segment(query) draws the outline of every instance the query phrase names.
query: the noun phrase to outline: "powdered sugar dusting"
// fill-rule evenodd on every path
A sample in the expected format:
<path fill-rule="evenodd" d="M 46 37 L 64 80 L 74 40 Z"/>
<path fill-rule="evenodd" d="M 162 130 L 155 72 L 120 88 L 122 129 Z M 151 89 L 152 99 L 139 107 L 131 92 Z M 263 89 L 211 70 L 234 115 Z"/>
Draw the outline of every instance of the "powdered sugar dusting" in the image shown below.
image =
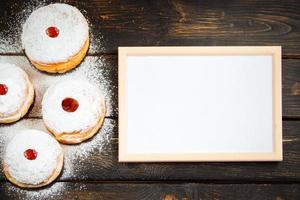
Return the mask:
<path fill-rule="evenodd" d="M 23 26 L 22 39 L 22 45 L 28 57 L 32 60 L 37 62 L 48 63 L 66 62 L 71 57 L 78 53 L 85 43 L 89 34 L 89 28 L 86 20 L 80 11 L 76 8 L 67 4 L 54 3 L 40 8 L 31 13 Z M 46 29 L 50 27 L 55 27 L 60 32 L 56 38 L 50 37 L 46 33 Z"/>
<path fill-rule="evenodd" d="M 102 91 L 105 98 L 107 110 L 107 116 L 117 116 L 117 68 L 111 61 L 103 57 L 86 57 L 83 63 L 76 69 L 64 74 L 58 75 L 53 75 L 45 73 L 42 73 L 30 65 L 24 57 L 18 56 L 1 56 L 0 61 L 13 63 L 22 67 L 29 75 L 35 86 L 36 94 L 35 104 L 34 106 L 29 114 L 30 117 L 41 117 L 41 108 L 40 104 L 43 95 L 49 86 L 59 81 L 72 78 L 77 79 L 82 79 L 87 80 L 97 85 Z M 117 125 L 115 120 L 106 119 L 99 133 L 98 133 L 89 140 L 79 145 L 62 146 L 65 152 L 65 158 L 64 169 L 62 173 L 62 178 L 71 178 L 86 177 L 86 173 L 83 173 L 82 168 L 78 168 L 78 163 L 82 163 L 81 166 L 88 165 L 92 165 L 90 158 L 96 154 L 99 158 L 103 157 L 101 165 L 104 169 L 112 166 L 112 155 L 108 155 L 105 153 L 110 152 L 112 135 L 116 130 Z M 47 131 L 41 119 L 25 119 L 11 125 L 0 125 L 0 157 L 3 157 L 3 149 L 4 147 L 14 134 L 15 130 L 26 128 L 33 128 L 45 131 Z M 97 168 L 99 168 L 99 164 L 97 164 Z"/>
<path fill-rule="evenodd" d="M 117 116 L 117 65 L 106 64 L 111 61 L 105 57 L 86 57 L 83 63 L 73 71 L 60 75 L 54 75 L 42 73 L 30 65 L 25 57 L 21 56 L 0 56 L 0 62 L 9 62 L 21 66 L 29 75 L 35 86 L 36 97 L 34 105 L 28 116 L 36 119 L 25 119 L 10 125 L 0 125 L 0 157 L 3 158 L 6 145 L 13 137 L 16 133 L 16 130 L 20 130 L 26 128 L 35 128 L 43 131 L 47 131 L 41 119 L 37 119 L 41 117 L 41 101 L 44 93 L 50 85 L 59 81 L 71 78 L 85 79 L 99 86 L 102 91 L 105 98 L 107 110 L 107 116 Z M 61 180 L 76 178 L 77 179 L 86 178 L 88 169 L 94 167 L 106 169 L 113 165 L 113 156 L 107 153 L 111 151 L 112 134 L 116 132 L 117 122 L 116 120 L 105 119 L 103 126 L 97 134 L 89 140 L 79 145 L 62 145 L 65 155 L 64 168 L 62 172 Z M 28 0 L 12 4 L 8 10 L 12 10 L 15 15 L 5 17 L 5 21 L 0 21 L 0 24 L 3 24 L 5 28 L 0 31 L 0 53 L 23 53 L 21 45 L 21 39 L 22 27 L 29 15 L 36 9 L 49 4 L 50 0 Z M 60 199 L 64 195 L 74 195 L 68 185 L 68 183 L 58 182 L 42 188 L 33 190 L 26 190 L 18 188 L 7 182 L 0 184 L 0 190 L 4 190 L 4 194 L 13 199 Z M 89 53 L 101 52 L 104 50 L 103 43 L 104 39 L 101 34 L 102 30 L 98 30 L 98 26 L 89 23 L 99 20 L 88 16 L 97 17 L 98 15 L 86 12 L 84 3 L 79 2 L 71 2 L 80 6 L 73 5 L 81 11 L 86 18 L 89 24 L 90 32 L 90 44 Z M 75 186 L 71 189 L 84 191 L 86 188 L 80 184 L 69 184 Z M 93 163 L 95 155 L 103 161 L 102 163 Z M 59 0 L 59 2 L 65 3 L 65 0 Z"/>
<path fill-rule="evenodd" d="M 107 112 L 107 116 L 116 116 L 118 112 L 117 97 L 118 93 L 117 82 L 118 84 L 117 76 L 118 78 L 117 71 L 117 66 L 106 64 L 105 63 L 109 62 L 103 57 L 89 57 L 82 65 L 87 67 L 86 68 L 82 67 L 82 73 L 84 74 L 88 81 L 92 82 L 100 87 L 104 94 L 106 98 Z"/>
<path fill-rule="evenodd" d="M 20 183 L 37 185 L 48 179 L 50 177 L 57 166 L 59 158 L 62 152 L 61 148 L 57 141 L 50 135 L 41 131 L 36 130 L 32 129 L 25 129 L 17 132 L 13 139 L 9 142 L 6 148 L 4 158 L 4 162 L 10 175 Z M 33 160 L 29 160 L 24 156 L 24 152 L 28 149 L 34 149 L 37 153 L 37 158 Z"/>
<path fill-rule="evenodd" d="M 89 56 L 84 59 L 83 63 L 75 69 L 67 73 L 55 75 L 40 72 L 35 68 L 31 66 L 26 58 L 21 56 L 0 56 L 0 62 L 5 62 L 15 64 L 21 67 L 28 75 L 32 81 L 35 88 L 35 98 L 34 105 L 29 114 L 30 117 L 42 117 L 41 108 L 42 110 L 41 103 L 44 94 L 50 85 L 60 81 L 71 79 L 80 79 L 88 81 L 94 84 L 100 88 L 105 99 L 107 111 L 105 116 L 117 116 L 118 109 L 117 100 L 118 93 L 117 86 L 117 66 L 114 65 L 110 59 L 103 57 Z"/>
<path fill-rule="evenodd" d="M 97 29 L 94 24 L 89 23 L 89 27 L 91 31 L 90 32 L 90 45 L 88 53 L 91 54 L 93 54 L 99 52 L 104 52 L 105 49 L 103 45 L 104 41 L 104 38 L 100 31 L 102 31 Z M 89 22 L 89 19 L 86 20 Z M 98 34 L 95 34 L 96 33 Z"/>
<path fill-rule="evenodd" d="M 37 119 L 25 119 L 27 120 L 22 120 L 17 123 L 11 124 L 6 124 L 0 125 L 0 158 L 3 158 L 4 156 L 4 150 L 9 141 L 15 136 L 18 131 L 19 130 L 24 129 L 28 129 L 33 128 L 41 130 L 45 132 L 47 131 L 43 124 L 42 123 L 38 123 L 39 120 Z"/>
<path fill-rule="evenodd" d="M 0 63 L 0 83 L 6 85 L 8 89 L 8 91 L 6 95 L 0 95 L 0 118 L 5 118 L 10 116 L 14 114 L 21 109 L 26 98 L 28 98 L 26 95 L 28 84 L 28 78 L 26 73 L 20 68 L 15 65 L 7 63 Z"/>
<path fill-rule="evenodd" d="M 64 153 L 64 166 L 62 171 L 61 180 L 74 178 L 79 179 L 87 178 L 86 170 L 94 167 L 106 169 L 110 168 L 113 164 L 113 160 L 112 155 L 107 155 L 107 152 L 111 152 L 111 148 L 112 140 L 116 131 L 117 121 L 108 119 L 105 119 L 102 127 L 96 135 L 90 139 L 78 145 L 62 145 Z M 12 125 L 0 125 L 0 157 L 4 157 L 4 151 L 7 144 L 16 134 L 18 130 L 29 128 L 34 128 L 39 130 L 46 131 L 45 127 L 41 119 L 24 119 L 19 122 Z M 95 164 L 93 158 L 95 156 L 99 157 L 97 160 L 101 159 L 103 162 Z M 39 194 L 34 192 L 27 194 L 33 195 L 33 194 L 37 195 Z M 48 187 L 44 187 L 45 191 L 50 189 Z M 14 188 L 16 186 L 10 186 L 9 189 Z M 44 191 L 43 188 L 36 191 Z M 15 189 L 15 191 L 23 191 L 19 189 Z M 61 188 L 58 190 L 62 191 L 65 189 Z M 53 191 L 54 196 L 57 191 Z M 81 166 L 88 166 L 85 168 Z"/>
<path fill-rule="evenodd" d="M 0 53 L 22 53 L 22 46 L 21 39 L 22 27 L 26 20 L 33 11 L 40 7 L 47 5 L 46 1 L 44 0 L 41 1 L 37 0 L 32 0 L 28 1 L 23 1 L 20 5 L 20 2 L 11 5 L 10 9 L 12 10 L 16 10 L 17 12 L 18 13 L 12 16 L 7 16 L 6 18 L 2 18 L 2 20 L 6 20 L 0 22 L 1 24 L 5 24 L 7 28 L 8 29 L 2 29 L 0 32 Z"/>
<path fill-rule="evenodd" d="M 25 200 L 62 200 L 67 198 L 65 197 L 69 197 L 66 199 L 80 199 L 80 193 L 88 191 L 86 185 L 84 185 L 80 183 L 73 183 L 57 182 L 53 184 L 42 188 L 31 190 L 26 190 L 18 188 L 13 186 L 9 183 L 1 185 L 0 183 L 0 191 L 5 191 L 4 196 L 0 197 L 4 199 Z"/>
<path fill-rule="evenodd" d="M 71 145 L 63 145 L 65 155 L 65 159 L 64 164 L 65 166 L 63 171 L 62 178 L 86 178 L 86 174 L 82 173 L 80 168 L 78 168 L 78 165 L 85 165 L 91 167 L 89 159 L 94 155 L 100 157 L 107 156 L 102 153 L 110 151 L 110 147 L 111 141 L 113 136 L 114 128 L 116 128 L 116 124 L 114 120 L 105 120 L 103 125 L 99 132 L 92 138 L 80 144 L 75 146 Z M 100 164 L 104 168 L 112 166 L 112 159 L 102 159 L 106 161 Z"/>
<path fill-rule="evenodd" d="M 74 79 L 70 79 L 56 83 L 49 88 L 44 95 L 42 103 L 42 108 L 43 118 L 45 123 L 49 128 L 57 133 L 68 133 L 85 131 L 90 128 L 95 126 L 101 117 L 105 114 L 101 112 L 104 104 L 102 95 L 100 90 L 92 84 L 87 81 L 76 80 Z M 79 104 L 78 109 L 74 112 L 67 112 L 62 109 L 61 103 L 64 99 L 69 97 L 73 98 L 77 100 Z"/>
<path fill-rule="evenodd" d="M 0 32 L 0 53 L 23 53 L 22 48 L 22 44 L 21 39 L 22 29 L 23 25 L 32 12 L 36 10 L 41 7 L 49 5 L 50 1 L 48 0 L 27 0 L 29 1 L 24 1 L 11 4 L 9 10 L 13 11 L 14 15 L 8 15 L 1 19 L 0 23 L 4 28 Z M 73 6 L 77 7 L 82 13 L 87 20 L 89 24 L 90 30 L 90 44 L 89 53 L 94 53 L 104 51 L 103 42 L 104 44 L 104 39 L 101 33 L 101 30 L 96 30 L 95 26 L 89 22 L 98 20 L 93 17 L 93 15 L 84 10 L 84 5 L 79 2 L 72 2 L 78 4 Z M 68 1 L 64 0 L 60 0 L 61 3 L 68 3 Z"/>
<path fill-rule="evenodd" d="M 31 190 L 27 190 L 21 189 L 10 184 L 5 184 L 2 189 L 5 191 L 6 195 L 12 199 L 27 200 L 39 200 L 43 199 L 52 200 L 57 199 L 62 196 L 65 192 L 66 188 L 66 183 L 60 182 L 58 182 L 44 188 Z M 81 189 L 84 190 L 84 188 Z"/>

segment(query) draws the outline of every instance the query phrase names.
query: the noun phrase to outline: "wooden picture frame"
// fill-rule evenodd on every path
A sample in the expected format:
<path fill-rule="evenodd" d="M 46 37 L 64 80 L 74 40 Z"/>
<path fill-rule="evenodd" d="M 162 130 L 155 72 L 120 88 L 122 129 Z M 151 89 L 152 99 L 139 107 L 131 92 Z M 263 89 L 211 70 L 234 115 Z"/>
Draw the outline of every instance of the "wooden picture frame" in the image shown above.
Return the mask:
<path fill-rule="evenodd" d="M 194 162 L 203 161 L 207 162 L 216 161 L 282 161 L 282 105 L 281 82 L 281 46 L 232 46 L 230 47 L 119 47 L 119 67 L 118 71 L 119 75 L 118 93 L 119 103 L 119 162 L 126 162 Z M 272 97 L 272 119 L 270 119 L 272 123 L 272 152 L 197 152 L 156 153 L 132 153 L 128 152 L 128 93 L 127 89 L 128 79 L 128 58 L 131 56 L 135 57 L 144 56 L 228 56 L 271 56 L 272 62 L 272 71 L 271 75 L 272 87 L 271 91 Z"/>

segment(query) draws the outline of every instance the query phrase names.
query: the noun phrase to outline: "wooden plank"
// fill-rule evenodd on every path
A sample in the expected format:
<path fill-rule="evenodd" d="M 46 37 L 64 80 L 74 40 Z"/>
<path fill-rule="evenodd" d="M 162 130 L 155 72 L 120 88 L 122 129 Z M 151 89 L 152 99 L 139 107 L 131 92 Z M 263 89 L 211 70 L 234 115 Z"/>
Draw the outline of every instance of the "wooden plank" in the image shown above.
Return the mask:
<path fill-rule="evenodd" d="M 162 1 L 152 1 L 128 0 L 124 1 L 116 0 L 112 1 L 98 0 L 90 1 L 70 0 L 69 3 L 78 7 L 83 12 L 90 22 L 91 26 L 91 47 L 89 51 L 90 54 L 109 53 L 117 53 L 117 46 L 178 46 L 201 45 L 199 46 L 222 45 L 283 45 L 283 55 L 289 57 L 300 57 L 300 36 L 299 32 L 300 24 L 300 2 L 292 0 L 281 1 L 279 0 L 247 1 L 186 1 L 182 0 Z M 32 11 L 38 7 L 57 1 L 46 0 L 42 2 L 35 0 L 28 1 L 16 0 L 0 1 L 0 25 L 1 29 L 0 38 L 0 53 L 17 53 L 22 54 L 20 37 L 22 24 Z"/>
<path fill-rule="evenodd" d="M 298 59 L 285 59 L 284 61 L 283 59 L 282 77 L 283 81 L 282 85 L 283 103 L 283 116 L 285 117 L 296 118 L 300 116 L 300 60 Z"/>
<path fill-rule="evenodd" d="M 45 199 L 50 200 L 93 199 L 107 200 L 105 199 L 131 200 L 135 199 L 142 200 L 151 200 L 155 199 L 160 200 L 185 200 L 208 199 L 222 199 L 226 200 L 241 199 L 269 200 L 273 199 L 280 200 L 288 199 L 291 200 L 296 200 L 300 198 L 300 184 L 215 184 L 179 183 L 174 184 L 154 183 L 150 184 L 144 183 L 103 183 L 99 184 L 95 183 L 80 183 L 58 182 L 43 189 L 33 190 L 23 190 L 15 187 L 8 183 L 2 183 L 0 186 L 0 196 L 4 199 L 8 200 L 12 199 L 16 200 L 21 199 L 37 199 L 41 200 Z"/>
<path fill-rule="evenodd" d="M 63 146 L 65 154 L 65 164 L 62 174 L 59 179 L 63 181 L 84 180 L 94 181 L 101 180 L 128 180 L 132 181 L 145 180 L 157 181 L 161 180 L 204 181 L 275 181 L 279 182 L 288 181 L 300 181 L 300 137 L 299 133 L 300 127 L 300 121 L 284 121 L 283 126 L 283 148 L 284 156 L 283 162 L 276 162 L 224 163 L 123 163 L 118 163 L 118 139 L 117 120 L 111 119 L 106 119 L 100 133 L 90 140 L 80 145 L 73 145 Z M 3 153 L 5 146 L 16 131 L 22 128 L 33 128 L 46 130 L 41 119 L 25 119 L 12 125 L 0 125 L 0 157 L 3 157 Z M 4 176 L 0 172 L 0 180 L 4 180 Z"/>
<path fill-rule="evenodd" d="M 5 62 L 14 63 L 22 67 L 30 76 L 33 80 L 36 91 L 36 97 L 34 105 L 30 111 L 27 117 L 42 118 L 41 109 L 41 103 L 42 97 L 47 88 L 53 83 L 62 79 L 71 78 L 85 78 L 99 85 L 106 97 L 107 113 L 107 117 L 117 117 L 118 113 L 118 105 L 117 101 L 118 93 L 118 89 L 117 56 L 111 55 L 106 55 L 104 56 L 90 56 L 86 57 L 82 64 L 74 70 L 68 73 L 61 75 L 53 75 L 41 72 L 32 67 L 24 56 L 0 56 L 0 62 Z M 300 118 L 300 59 L 284 59 L 282 67 L 282 76 L 283 82 L 282 86 L 283 90 L 283 116 L 289 118 Z"/>
<path fill-rule="evenodd" d="M 105 97 L 107 110 L 106 117 L 113 117 L 117 116 L 117 108 L 118 110 L 117 97 L 118 93 L 117 88 L 117 59 L 115 58 L 100 56 L 97 57 L 93 56 L 86 57 L 82 63 L 75 69 L 67 73 L 61 74 L 51 74 L 42 72 L 33 67 L 28 61 L 26 57 L 22 56 L 0 56 L 0 62 L 6 62 L 15 64 L 23 68 L 27 72 L 31 79 L 34 85 L 36 94 L 34 104 L 31 109 L 27 116 L 29 117 L 40 118 L 42 117 L 41 108 L 41 102 L 44 94 L 48 87 L 52 84 L 58 81 L 68 79 L 85 79 L 97 85 L 102 91 Z"/>

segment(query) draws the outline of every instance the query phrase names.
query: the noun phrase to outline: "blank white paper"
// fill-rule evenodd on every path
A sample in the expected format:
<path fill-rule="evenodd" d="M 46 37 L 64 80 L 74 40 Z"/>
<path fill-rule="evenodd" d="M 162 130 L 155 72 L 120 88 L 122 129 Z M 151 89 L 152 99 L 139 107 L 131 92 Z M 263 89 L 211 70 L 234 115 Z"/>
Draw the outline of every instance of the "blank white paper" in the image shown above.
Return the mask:
<path fill-rule="evenodd" d="M 128 108 L 127 153 L 132 154 L 148 154 L 207 153 L 228 153 L 239 152 L 244 153 L 273 152 L 272 115 L 272 56 L 264 56 L 128 56 L 128 69 L 127 96 Z"/>

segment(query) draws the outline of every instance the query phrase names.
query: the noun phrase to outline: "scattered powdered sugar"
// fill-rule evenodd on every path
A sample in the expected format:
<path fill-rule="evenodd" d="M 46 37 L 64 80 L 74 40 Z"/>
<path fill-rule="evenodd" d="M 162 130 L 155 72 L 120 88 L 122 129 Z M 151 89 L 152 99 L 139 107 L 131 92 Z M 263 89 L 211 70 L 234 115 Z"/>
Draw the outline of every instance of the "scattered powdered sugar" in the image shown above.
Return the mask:
<path fill-rule="evenodd" d="M 105 49 L 103 45 L 104 41 L 104 38 L 100 31 L 94 25 L 88 22 L 90 21 L 88 17 L 87 19 L 88 23 L 89 23 L 89 27 L 91 31 L 90 32 L 90 44 L 88 52 L 89 53 L 93 54 L 99 52 L 103 52 Z M 96 33 L 98 34 L 95 34 Z"/>
<path fill-rule="evenodd" d="M 88 178 L 86 173 L 90 169 L 94 167 L 106 169 L 111 167 L 113 164 L 113 160 L 111 155 L 107 155 L 107 152 L 111 152 L 111 145 L 113 137 L 117 127 L 117 122 L 114 120 L 106 119 L 100 131 L 92 138 L 78 145 L 61 145 L 64 152 L 64 165 L 60 179 L 70 179 L 74 178 L 79 179 L 83 179 Z M 67 192 L 63 183 L 57 182 L 53 184 L 39 189 L 29 190 L 20 189 L 8 183 L 3 184 L 4 189 L 0 187 L 10 198 L 24 196 L 24 199 L 54 199 Z M 34 128 L 39 130 L 46 131 L 46 130 L 41 119 L 25 119 L 12 125 L 0 125 L 0 157 L 3 157 L 4 150 L 7 144 L 16 134 L 21 129 L 30 128 Z M 93 162 L 93 156 L 97 156 L 99 160 L 103 160 L 103 162 L 95 164 Z M 80 186 L 79 189 L 85 189 Z"/>
<path fill-rule="evenodd" d="M 94 84 L 99 87 L 105 99 L 107 111 L 106 116 L 117 116 L 118 108 L 117 102 L 118 92 L 117 83 L 118 81 L 117 66 L 112 63 L 113 61 L 106 57 L 90 56 L 86 57 L 82 63 L 78 67 L 71 71 L 63 74 L 54 74 L 44 73 L 31 66 L 26 58 L 22 56 L 0 56 L 0 62 L 3 62 L 15 64 L 21 67 L 28 75 L 32 81 L 35 88 L 35 99 L 34 104 L 28 115 L 30 117 L 42 117 L 41 108 L 42 110 L 41 103 L 44 94 L 49 87 L 57 82 L 70 79 L 81 79 L 86 80 Z"/>
<path fill-rule="evenodd" d="M 0 53 L 21 53 L 22 51 L 21 35 L 22 31 L 22 27 L 26 20 L 33 11 L 40 7 L 47 5 L 46 1 L 44 0 L 41 1 L 37 0 L 32 0 L 28 1 L 23 1 L 22 3 L 18 2 L 15 3 L 10 5 L 10 10 L 16 10 L 17 12 L 15 15 L 11 16 L 7 16 L 1 19 L 6 21 L 0 21 L 1 24 L 5 25 L 6 29 L 2 29 L 0 32 Z"/>
<path fill-rule="evenodd" d="M 56 83 L 60 81 L 72 79 L 83 80 L 89 81 L 99 87 L 105 99 L 106 107 L 107 111 L 105 116 L 116 116 L 118 111 L 117 98 L 118 93 L 117 86 L 117 66 L 111 66 L 106 63 L 108 62 L 105 58 L 101 57 L 89 56 L 91 57 L 86 57 L 84 61 L 78 67 L 71 71 L 64 74 L 55 75 L 55 76 L 43 73 L 36 71 L 31 74 L 29 74 L 32 79 L 36 86 L 37 94 L 37 100 L 35 101 L 39 103 L 34 105 L 39 107 L 34 107 L 32 112 L 37 116 L 41 116 L 41 109 L 40 102 L 42 99 L 42 95 L 46 92 L 47 88 Z"/>
<path fill-rule="evenodd" d="M 77 167 L 80 166 L 87 165 L 88 161 L 92 155 L 100 157 L 105 156 L 102 152 L 107 152 L 111 151 L 111 142 L 116 126 L 116 122 L 113 120 L 105 120 L 103 125 L 99 132 L 95 136 L 88 140 L 80 144 L 76 145 L 63 145 L 64 153 L 65 154 L 64 167 L 62 178 L 86 178 L 86 174 L 81 172 L 83 169 Z M 106 162 L 101 163 L 101 167 L 106 168 L 112 166 L 112 161 L 106 160 Z M 86 166 L 90 168 L 94 166 Z"/>
<path fill-rule="evenodd" d="M 41 124 L 37 123 L 38 121 L 38 119 L 25 119 L 27 120 L 22 120 L 18 122 L 11 125 L 10 124 L 6 124 L 0 125 L 0 158 L 3 158 L 4 156 L 4 150 L 6 147 L 8 143 L 16 134 L 18 130 L 24 129 L 28 129 L 33 128 L 46 131 L 46 130 L 42 128 L 44 127 L 42 123 Z"/>
<path fill-rule="evenodd" d="M 3 190 L 2 189 L 7 192 L 2 197 L 1 195 L 1 199 L 6 199 L 8 198 L 18 200 L 63 200 L 67 198 L 65 197 L 69 197 L 66 199 L 79 199 L 77 192 L 78 193 L 87 191 L 87 186 L 80 183 L 77 183 L 55 182 L 57 183 L 55 183 L 50 185 L 43 188 L 41 188 L 30 190 L 26 190 L 15 187 L 13 187 L 10 183 L 2 185 L 0 183 L 0 190 Z"/>
<path fill-rule="evenodd" d="M 35 104 L 28 116 L 41 117 L 41 101 L 44 93 L 50 85 L 62 80 L 66 80 L 71 78 L 88 80 L 96 85 L 101 89 L 106 101 L 107 111 L 107 115 L 116 116 L 117 104 L 117 67 L 106 63 L 111 62 L 102 57 L 97 57 L 93 56 L 85 58 L 84 62 L 76 69 L 64 74 L 58 75 L 43 73 L 30 66 L 27 60 L 22 57 L 16 57 L 9 56 L 5 57 L 1 57 L 0 61 L 10 62 L 20 65 L 29 75 L 35 86 L 36 95 Z M 96 135 L 90 139 L 78 145 L 62 145 L 64 153 L 64 166 L 60 179 L 80 179 L 91 178 L 87 173 L 89 169 L 95 167 L 101 170 L 109 169 L 113 164 L 113 159 L 111 154 L 108 154 L 111 150 L 113 134 L 117 132 L 117 121 L 108 119 L 105 119 L 102 127 Z M 0 125 L 0 157 L 3 157 L 3 152 L 6 145 L 15 134 L 16 130 L 27 128 L 33 128 L 47 132 L 42 119 L 23 119 L 16 123 L 9 125 Z M 53 186 L 27 192 L 10 185 L 8 194 L 11 198 L 17 192 L 23 194 L 25 199 L 41 199 L 45 197 L 43 195 L 50 194 L 55 197 L 59 196 L 57 194 L 66 193 L 65 188 L 58 188 L 64 185 L 56 183 L 53 190 Z M 101 163 L 94 163 L 94 156 L 98 157 L 97 160 L 101 160 Z"/>
<path fill-rule="evenodd" d="M 108 64 L 104 64 L 108 62 L 104 57 L 90 57 L 82 64 L 87 67 L 78 68 L 78 70 L 84 70 L 80 73 L 83 73 L 87 79 L 88 81 L 92 82 L 97 85 L 101 90 L 105 97 L 107 109 L 107 116 L 116 116 L 118 112 L 117 97 L 118 99 L 118 85 L 117 87 L 118 81 L 118 77 L 117 66 L 112 66 Z"/>
<path fill-rule="evenodd" d="M 62 196 L 65 192 L 66 187 L 66 183 L 62 182 L 57 182 L 55 183 L 50 185 L 43 188 L 37 189 L 27 190 L 16 187 L 11 184 L 6 184 L 3 186 L 3 190 L 7 193 L 5 195 L 11 198 L 11 199 L 26 200 L 40 200 L 44 199 L 51 200 L 55 200 Z M 81 188 L 82 191 L 86 188 Z"/>
<path fill-rule="evenodd" d="M 42 97 L 44 93 L 50 85 L 59 81 L 71 78 L 85 79 L 99 86 L 105 98 L 107 110 L 107 116 L 117 116 L 117 66 L 107 65 L 108 60 L 104 57 L 97 57 L 91 56 L 85 58 L 82 64 L 75 69 L 65 74 L 55 75 L 40 72 L 29 64 L 25 57 L 6 56 L 2 56 L 0 60 L 17 64 L 22 67 L 29 75 L 35 86 L 36 98 L 32 109 L 28 116 L 37 118 L 27 119 L 23 119 L 16 123 L 8 125 L 0 125 L 0 158 L 3 158 L 4 150 L 8 143 L 13 138 L 17 131 L 26 128 L 33 128 L 47 132 L 42 120 L 40 119 L 41 115 L 41 105 Z M 64 153 L 64 166 L 60 179 L 64 180 L 73 178 L 80 179 L 88 178 L 86 173 L 91 167 L 110 168 L 113 164 L 112 154 L 107 155 L 111 150 L 112 137 L 116 131 L 117 121 L 106 119 L 100 131 L 92 138 L 78 145 L 62 145 Z M 16 15 L 4 17 L 0 22 L 5 28 L 0 31 L 0 53 L 23 53 L 22 49 L 21 40 L 22 26 L 31 13 L 40 7 L 48 5 L 50 1 L 46 0 L 28 0 L 11 4 L 10 10 L 15 11 Z M 29 190 L 20 189 L 7 182 L 0 184 L 0 190 L 4 190 L 4 194 L 14 199 L 61 199 L 62 195 L 67 195 L 72 192 L 68 187 L 68 183 L 58 182 L 39 189 Z M 80 2 L 71 3 L 80 10 L 86 18 L 89 24 L 90 32 L 90 42 L 89 53 L 101 52 L 103 49 L 104 38 L 101 34 L 101 30 L 95 30 L 97 27 L 91 23 L 98 20 L 90 17 L 97 17 L 98 15 L 91 14 L 84 10 L 85 5 Z M 93 164 L 95 156 L 104 158 L 102 163 Z M 75 184 L 76 190 L 85 190 L 86 188 L 81 184 Z M 62 0 L 58 2 L 66 3 Z M 79 3 L 79 6 L 74 5 Z"/>

